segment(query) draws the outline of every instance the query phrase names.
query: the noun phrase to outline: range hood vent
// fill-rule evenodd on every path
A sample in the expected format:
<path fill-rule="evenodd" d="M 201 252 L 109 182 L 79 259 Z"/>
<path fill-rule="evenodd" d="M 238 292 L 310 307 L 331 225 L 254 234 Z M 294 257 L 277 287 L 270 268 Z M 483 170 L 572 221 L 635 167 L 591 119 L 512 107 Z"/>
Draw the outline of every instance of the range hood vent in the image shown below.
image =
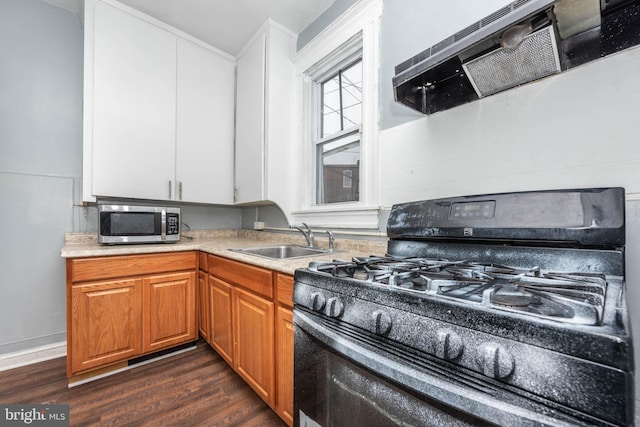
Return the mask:
<path fill-rule="evenodd" d="M 461 30 L 396 67 L 393 82 L 395 100 L 425 114 L 429 114 L 455 107 L 559 72 L 635 45 L 640 44 L 640 0 L 517 0 L 483 19 Z"/>
<path fill-rule="evenodd" d="M 553 26 L 549 26 L 525 37 L 513 48 L 499 48 L 479 57 L 462 64 L 464 70 L 478 96 L 484 97 L 561 71 L 555 33 Z"/>

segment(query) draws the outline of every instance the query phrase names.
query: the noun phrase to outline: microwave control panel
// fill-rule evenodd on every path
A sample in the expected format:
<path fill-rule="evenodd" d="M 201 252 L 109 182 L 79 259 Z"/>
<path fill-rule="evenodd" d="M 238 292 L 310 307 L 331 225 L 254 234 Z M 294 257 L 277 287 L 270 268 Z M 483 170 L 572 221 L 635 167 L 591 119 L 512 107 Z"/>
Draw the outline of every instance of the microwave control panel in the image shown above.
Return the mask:
<path fill-rule="evenodd" d="M 167 214 L 167 235 L 174 235 L 179 234 L 179 215 L 177 214 Z"/>

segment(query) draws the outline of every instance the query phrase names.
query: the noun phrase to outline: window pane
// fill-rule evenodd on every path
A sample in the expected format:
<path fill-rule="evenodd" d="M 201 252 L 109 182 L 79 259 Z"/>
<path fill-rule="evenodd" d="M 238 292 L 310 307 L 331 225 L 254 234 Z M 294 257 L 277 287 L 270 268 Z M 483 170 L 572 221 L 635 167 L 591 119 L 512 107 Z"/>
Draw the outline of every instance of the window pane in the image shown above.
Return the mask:
<path fill-rule="evenodd" d="M 343 188 L 352 188 L 352 182 L 353 170 L 349 169 L 343 171 Z"/>
<path fill-rule="evenodd" d="M 319 145 L 318 149 L 319 167 L 318 173 L 319 175 L 319 185 L 317 199 L 318 204 L 359 201 L 359 177 L 360 155 L 360 144 L 357 140 L 356 142 L 336 147 L 336 142 Z"/>
<path fill-rule="evenodd" d="M 342 125 L 346 128 L 361 124 L 362 120 L 361 104 L 362 102 L 362 62 L 360 61 L 342 72 L 342 95 L 343 117 L 344 121 Z"/>
<path fill-rule="evenodd" d="M 344 130 L 361 124 L 362 120 L 362 61 L 360 60 L 347 68 L 339 70 L 336 75 L 321 84 L 322 102 L 321 100 L 322 111 L 321 116 L 322 124 L 320 134 L 321 139 L 333 135 Z"/>
<path fill-rule="evenodd" d="M 338 74 L 331 79 L 322 84 L 322 124 L 321 137 L 339 132 L 341 129 L 341 114 L 340 101 L 339 78 Z"/>

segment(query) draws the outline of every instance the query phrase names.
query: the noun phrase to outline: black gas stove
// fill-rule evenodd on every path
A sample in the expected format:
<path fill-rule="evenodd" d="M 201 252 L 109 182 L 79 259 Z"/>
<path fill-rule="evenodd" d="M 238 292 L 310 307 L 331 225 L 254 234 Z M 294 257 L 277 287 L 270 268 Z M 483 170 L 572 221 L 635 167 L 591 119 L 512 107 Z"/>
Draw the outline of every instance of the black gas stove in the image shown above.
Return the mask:
<path fill-rule="evenodd" d="M 382 426 L 423 421 L 428 425 L 629 425 L 633 422 L 633 356 L 625 294 L 624 269 L 624 189 L 608 188 L 499 194 L 442 199 L 394 205 L 386 228 L 390 238 L 387 255 L 311 263 L 308 268 L 296 270 L 294 291 L 296 339 L 295 402 L 299 425 L 347 425 L 361 417 L 385 414 Z M 399 400 L 410 406 L 396 413 L 395 409 Z M 349 390 L 346 401 L 334 399 Z"/>

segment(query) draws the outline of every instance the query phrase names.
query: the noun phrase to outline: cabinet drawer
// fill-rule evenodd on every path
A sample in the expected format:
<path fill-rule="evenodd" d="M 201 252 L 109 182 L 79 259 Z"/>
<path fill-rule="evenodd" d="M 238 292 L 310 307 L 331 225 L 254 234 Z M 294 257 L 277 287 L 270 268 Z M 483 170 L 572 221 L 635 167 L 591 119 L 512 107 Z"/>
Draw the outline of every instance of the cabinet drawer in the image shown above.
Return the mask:
<path fill-rule="evenodd" d="M 273 294 L 272 275 L 271 271 L 239 262 L 216 256 L 209 255 L 208 263 L 210 273 L 220 278 L 237 285 L 241 286 L 273 300 Z"/>
<path fill-rule="evenodd" d="M 69 260 L 67 275 L 72 283 L 93 280 L 98 280 L 122 277 L 138 276 L 160 272 L 167 272 L 187 270 L 195 270 L 197 266 L 197 252 L 192 251 L 188 252 L 180 252 L 156 254 L 101 257 L 75 259 Z"/>
<path fill-rule="evenodd" d="M 293 308 L 293 301 L 292 299 L 294 282 L 294 278 L 292 276 L 276 273 L 276 295 L 277 301 L 281 304 Z"/>

